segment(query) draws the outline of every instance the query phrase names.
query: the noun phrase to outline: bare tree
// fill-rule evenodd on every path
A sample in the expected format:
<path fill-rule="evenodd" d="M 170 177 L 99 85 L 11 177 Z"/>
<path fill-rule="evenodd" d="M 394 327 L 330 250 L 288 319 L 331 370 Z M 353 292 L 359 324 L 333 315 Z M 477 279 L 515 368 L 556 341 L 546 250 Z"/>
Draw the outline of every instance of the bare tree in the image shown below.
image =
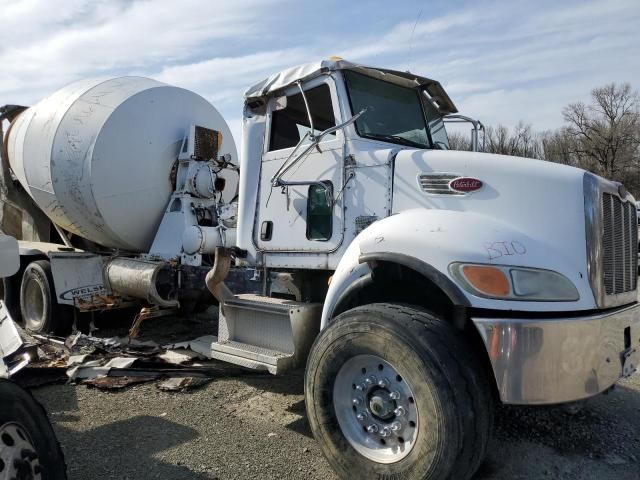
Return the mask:
<path fill-rule="evenodd" d="M 448 134 L 449 148 L 451 150 L 465 151 L 469 151 L 472 149 L 471 142 L 471 138 L 469 134 L 464 134 L 460 132 L 453 132 Z"/>
<path fill-rule="evenodd" d="M 485 152 L 532 158 L 543 158 L 543 149 L 540 135 L 534 132 L 530 124 L 524 124 L 521 120 L 512 131 L 502 125 L 495 127 L 487 127 L 485 135 Z"/>
<path fill-rule="evenodd" d="M 521 121 L 512 131 L 504 125 L 499 125 L 495 127 L 490 126 L 485 129 L 484 137 L 484 151 L 490 153 L 535 158 L 543 158 L 543 154 L 544 150 L 542 144 L 541 136 L 533 131 L 531 125 L 525 124 Z M 469 135 L 465 135 L 459 132 L 454 132 L 449 135 L 449 148 L 452 150 L 471 150 L 471 141 Z"/>
<path fill-rule="evenodd" d="M 640 145 L 640 98 L 637 91 L 633 91 L 628 83 L 620 85 L 613 83 L 597 88 L 591 91 L 592 102 L 588 105 L 579 102 L 568 105 L 563 111 L 563 116 L 568 125 L 564 131 L 566 145 L 578 166 L 592 169 L 595 163 L 596 172 L 608 178 L 619 180 L 626 173 L 638 166 L 638 149 Z"/>
<path fill-rule="evenodd" d="M 580 102 L 571 104 L 563 109 L 563 116 L 567 125 L 559 129 L 540 133 L 535 132 L 531 125 L 520 122 L 511 130 L 503 125 L 485 128 L 485 152 L 548 160 L 585 169 L 610 179 L 623 182 L 634 195 L 640 197 L 640 95 L 627 83 L 620 85 L 613 83 L 592 90 L 590 104 Z M 470 143 L 467 136 L 455 133 L 450 136 L 450 148 L 454 150 L 470 150 Z"/>
<path fill-rule="evenodd" d="M 567 131 L 566 127 L 555 130 L 547 131 L 541 134 L 543 153 L 543 158 L 550 161 L 567 165 L 576 166 L 580 166 L 579 162 L 575 154 L 575 139 Z"/>

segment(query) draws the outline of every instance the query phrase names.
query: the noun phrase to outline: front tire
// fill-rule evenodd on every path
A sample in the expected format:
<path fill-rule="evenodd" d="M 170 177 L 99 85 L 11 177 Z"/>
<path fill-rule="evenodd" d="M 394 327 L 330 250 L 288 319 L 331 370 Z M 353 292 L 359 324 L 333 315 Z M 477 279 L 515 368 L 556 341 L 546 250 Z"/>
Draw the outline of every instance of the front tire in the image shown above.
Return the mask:
<path fill-rule="evenodd" d="M 66 468 L 63 455 L 50 423 L 42 406 L 27 392 L 8 380 L 0 380 L 0 444 L 0 479 L 27 478 L 50 480 L 66 480 Z"/>
<path fill-rule="evenodd" d="M 457 330 L 440 318 L 414 308 L 390 304 L 374 304 L 353 309 L 340 315 L 317 338 L 309 357 L 305 379 L 305 398 L 310 425 L 325 457 L 342 478 L 468 479 L 475 473 L 485 455 L 493 418 L 492 401 L 488 383 L 471 347 Z"/>

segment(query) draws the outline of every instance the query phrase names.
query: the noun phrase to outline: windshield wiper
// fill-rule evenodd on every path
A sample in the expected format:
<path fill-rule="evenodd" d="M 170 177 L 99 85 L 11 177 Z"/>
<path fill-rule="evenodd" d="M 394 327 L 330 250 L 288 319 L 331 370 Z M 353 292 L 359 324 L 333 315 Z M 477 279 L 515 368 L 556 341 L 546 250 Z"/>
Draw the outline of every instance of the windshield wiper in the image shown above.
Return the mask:
<path fill-rule="evenodd" d="M 390 141 L 393 143 L 399 143 L 408 146 L 412 146 L 417 147 L 422 149 L 429 148 L 428 146 L 414 141 L 397 135 L 388 134 L 372 133 L 367 133 L 366 136 L 371 138 Z"/>

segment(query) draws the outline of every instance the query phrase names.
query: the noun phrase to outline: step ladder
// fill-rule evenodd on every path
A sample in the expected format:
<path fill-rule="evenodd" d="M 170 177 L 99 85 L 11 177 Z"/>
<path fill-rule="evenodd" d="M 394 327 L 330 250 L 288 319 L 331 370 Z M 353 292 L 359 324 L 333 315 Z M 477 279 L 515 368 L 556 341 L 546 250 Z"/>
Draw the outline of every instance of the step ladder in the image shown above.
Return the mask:
<path fill-rule="evenodd" d="M 211 343 L 210 357 L 234 364 L 257 370 L 267 371 L 273 374 L 279 374 L 289 370 L 304 366 L 308 353 L 315 338 L 318 334 L 322 309 L 322 303 L 306 303 L 251 294 L 235 295 L 221 303 L 220 310 L 218 338 Z"/>

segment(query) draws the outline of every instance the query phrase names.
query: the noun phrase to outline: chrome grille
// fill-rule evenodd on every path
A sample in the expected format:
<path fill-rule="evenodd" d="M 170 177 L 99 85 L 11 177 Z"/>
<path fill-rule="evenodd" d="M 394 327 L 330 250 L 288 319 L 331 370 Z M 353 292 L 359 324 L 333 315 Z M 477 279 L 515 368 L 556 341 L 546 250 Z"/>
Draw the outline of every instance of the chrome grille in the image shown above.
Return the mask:
<path fill-rule="evenodd" d="M 636 209 L 633 202 L 624 202 L 618 197 L 609 193 L 602 193 L 602 215 L 603 281 L 607 295 L 614 295 L 635 290 L 637 285 L 638 249 L 638 237 L 636 215 Z"/>
<path fill-rule="evenodd" d="M 423 174 L 419 175 L 418 180 L 419 186 L 424 192 L 434 194 L 457 195 L 464 195 L 464 192 L 456 192 L 449 187 L 449 183 L 453 180 L 461 176 L 457 174 L 442 174 Z"/>

